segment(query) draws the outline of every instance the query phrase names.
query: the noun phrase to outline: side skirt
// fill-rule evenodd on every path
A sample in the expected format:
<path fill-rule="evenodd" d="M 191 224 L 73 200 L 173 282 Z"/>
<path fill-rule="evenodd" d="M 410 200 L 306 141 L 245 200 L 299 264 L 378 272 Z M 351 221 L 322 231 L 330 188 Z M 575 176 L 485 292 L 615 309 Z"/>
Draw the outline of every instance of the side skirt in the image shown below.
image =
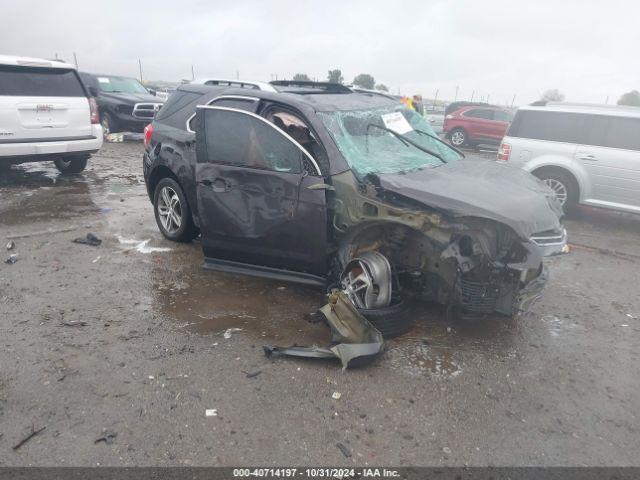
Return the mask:
<path fill-rule="evenodd" d="M 326 283 L 325 278 L 310 274 L 303 273 L 262 266 L 248 264 L 226 260 L 215 259 L 206 257 L 203 267 L 208 270 L 213 270 L 259 277 L 320 287 L 324 287 Z"/>

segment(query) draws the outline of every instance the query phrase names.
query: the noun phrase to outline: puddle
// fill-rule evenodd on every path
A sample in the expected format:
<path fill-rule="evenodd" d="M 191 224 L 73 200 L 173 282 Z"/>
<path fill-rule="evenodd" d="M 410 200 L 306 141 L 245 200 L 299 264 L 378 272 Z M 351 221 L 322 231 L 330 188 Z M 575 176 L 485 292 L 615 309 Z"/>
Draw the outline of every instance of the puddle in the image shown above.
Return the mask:
<path fill-rule="evenodd" d="M 545 315 L 541 317 L 540 321 L 547 325 L 550 336 L 554 337 L 558 337 L 577 326 L 575 323 L 569 321 L 558 317 L 554 315 Z"/>
<path fill-rule="evenodd" d="M 457 359 L 453 352 L 456 350 L 446 347 L 429 345 L 420 340 L 415 340 L 411 339 L 403 342 L 394 342 L 394 346 L 390 347 L 387 353 L 392 368 L 400 370 L 410 375 L 419 376 L 427 376 L 440 379 L 452 378 L 457 376 L 462 373 L 461 361 Z"/>
<path fill-rule="evenodd" d="M 206 270 L 202 269 L 202 258 L 199 245 L 192 245 L 166 256 L 159 257 L 159 261 L 153 263 L 151 296 L 153 308 L 176 322 L 177 326 L 199 334 L 224 336 L 226 331 L 232 337 L 227 341 L 233 341 L 233 337 L 241 335 L 267 339 L 284 345 L 295 344 L 322 344 L 330 342 L 330 330 L 323 324 L 311 324 L 305 318 L 305 314 L 313 312 L 323 304 L 322 290 L 263 279 Z"/>

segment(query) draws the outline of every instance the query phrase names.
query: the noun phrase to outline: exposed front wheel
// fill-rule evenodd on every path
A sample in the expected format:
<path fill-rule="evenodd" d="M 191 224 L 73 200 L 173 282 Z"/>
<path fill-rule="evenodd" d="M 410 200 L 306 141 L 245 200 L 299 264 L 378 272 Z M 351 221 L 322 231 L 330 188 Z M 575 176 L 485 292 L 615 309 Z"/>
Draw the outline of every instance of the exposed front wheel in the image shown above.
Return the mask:
<path fill-rule="evenodd" d="M 450 137 L 450 141 L 453 146 L 457 147 L 461 147 L 466 144 L 468 140 L 467 135 L 465 131 L 461 129 L 456 129 L 452 131 Z"/>
<path fill-rule="evenodd" d="M 197 236 L 197 229 L 193 223 L 193 221 L 188 203 L 181 187 L 173 178 L 163 178 L 156 186 L 154 194 L 154 211 L 157 224 L 161 232 L 167 239 L 178 242 L 189 242 Z"/>
<path fill-rule="evenodd" d="M 88 157 L 63 157 L 54 160 L 54 163 L 60 172 L 64 174 L 74 174 L 82 172 L 86 167 L 88 161 Z"/>

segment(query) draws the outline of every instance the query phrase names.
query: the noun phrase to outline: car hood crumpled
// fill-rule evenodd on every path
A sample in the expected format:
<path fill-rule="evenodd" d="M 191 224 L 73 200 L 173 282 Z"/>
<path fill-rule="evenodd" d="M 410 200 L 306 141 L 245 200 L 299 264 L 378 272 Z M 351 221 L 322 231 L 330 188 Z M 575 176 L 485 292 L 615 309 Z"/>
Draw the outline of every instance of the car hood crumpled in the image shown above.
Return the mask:
<path fill-rule="evenodd" d="M 562 210 L 549 188 L 530 174 L 520 169 L 497 162 L 462 160 L 448 163 L 439 167 L 419 170 L 404 173 L 376 174 L 380 187 L 397 195 L 414 200 L 426 206 L 443 211 L 454 217 L 478 217 L 493 220 L 511 227 L 521 239 L 527 240 L 535 233 L 559 229 Z"/>

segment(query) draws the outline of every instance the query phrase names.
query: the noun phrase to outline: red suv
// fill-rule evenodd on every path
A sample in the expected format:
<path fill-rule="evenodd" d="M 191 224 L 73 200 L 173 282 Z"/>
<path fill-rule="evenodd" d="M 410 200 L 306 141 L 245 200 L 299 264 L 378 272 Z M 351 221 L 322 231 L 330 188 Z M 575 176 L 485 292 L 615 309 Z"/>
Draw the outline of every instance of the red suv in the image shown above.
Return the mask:
<path fill-rule="evenodd" d="M 466 106 L 456 110 L 445 117 L 443 130 L 452 145 L 457 147 L 466 146 L 474 146 L 481 143 L 486 144 L 499 144 L 504 136 L 512 119 L 512 115 L 509 111 L 495 107 Z"/>

